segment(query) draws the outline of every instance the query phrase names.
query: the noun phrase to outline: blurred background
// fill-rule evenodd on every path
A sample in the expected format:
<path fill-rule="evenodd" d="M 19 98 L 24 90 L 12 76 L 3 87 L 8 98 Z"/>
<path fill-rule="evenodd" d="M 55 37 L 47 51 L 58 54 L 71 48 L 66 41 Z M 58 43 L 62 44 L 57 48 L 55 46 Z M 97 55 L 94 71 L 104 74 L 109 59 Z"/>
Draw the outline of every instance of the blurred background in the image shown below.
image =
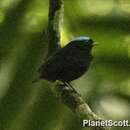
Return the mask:
<path fill-rule="evenodd" d="M 78 119 L 51 91 L 46 81 L 41 81 L 37 83 L 33 84 L 32 81 L 37 75 L 37 70 L 44 61 L 44 58 L 47 52 L 47 44 L 45 35 L 42 34 L 46 32 L 48 15 L 48 0 L 0 0 L 0 130 L 84 130 L 85 128 L 81 127 Z M 130 124 L 130 81 L 129 77 L 130 67 L 130 6 L 130 0 L 78 0 L 64 0 L 64 18 L 63 29 L 61 30 L 62 40 L 62 46 L 64 46 L 72 39 L 77 36 L 91 36 L 97 43 L 101 44 L 93 49 L 93 55 L 94 57 L 93 62 L 87 74 L 72 83 L 75 88 L 83 97 L 88 103 L 94 112 L 95 112 L 105 119 L 122 120 L 129 120 Z M 128 130 L 128 127 L 118 128 L 115 127 L 111 130 Z"/>

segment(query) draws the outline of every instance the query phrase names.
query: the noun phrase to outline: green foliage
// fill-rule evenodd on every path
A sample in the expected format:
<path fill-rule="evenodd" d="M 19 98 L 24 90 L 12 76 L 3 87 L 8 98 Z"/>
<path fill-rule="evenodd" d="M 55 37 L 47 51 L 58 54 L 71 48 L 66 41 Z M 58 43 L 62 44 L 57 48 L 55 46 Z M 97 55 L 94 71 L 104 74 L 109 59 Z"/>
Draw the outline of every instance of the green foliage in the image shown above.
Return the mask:
<path fill-rule="evenodd" d="M 75 115 L 58 100 L 51 92 L 46 81 L 41 81 L 34 84 L 31 81 L 37 77 L 37 69 L 39 68 L 40 64 L 44 62 L 44 58 L 47 53 L 46 31 L 48 15 L 48 0 L 0 0 L 0 130 L 77 130 L 84 129 L 77 123 L 79 123 Z M 130 44 L 130 14 L 129 16 L 130 8 L 129 9 L 130 4 L 129 0 L 121 1 L 123 0 L 111 0 L 107 1 L 99 0 L 100 1 L 92 0 L 65 0 L 64 25 L 62 33 L 62 40 L 64 45 L 75 36 L 88 35 L 101 45 L 94 49 L 93 53 L 94 57 L 93 62 L 89 71 L 86 75 L 75 81 L 73 83 L 76 88 L 87 100 L 93 109 L 98 113 L 108 119 L 115 119 L 119 120 L 130 119 L 130 94 L 129 65 L 130 59 L 128 56 L 130 49 L 129 42 Z M 123 128 L 123 129 L 127 130 L 130 128 Z"/>

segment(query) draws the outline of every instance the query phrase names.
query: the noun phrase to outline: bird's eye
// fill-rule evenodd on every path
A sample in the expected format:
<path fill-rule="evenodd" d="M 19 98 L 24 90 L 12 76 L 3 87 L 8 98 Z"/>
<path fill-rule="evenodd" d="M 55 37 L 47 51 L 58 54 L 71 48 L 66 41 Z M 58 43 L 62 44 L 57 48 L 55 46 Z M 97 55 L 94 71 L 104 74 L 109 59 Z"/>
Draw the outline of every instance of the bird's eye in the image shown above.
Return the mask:
<path fill-rule="evenodd" d="M 93 40 L 91 39 L 90 38 L 88 42 L 91 44 L 93 43 Z"/>

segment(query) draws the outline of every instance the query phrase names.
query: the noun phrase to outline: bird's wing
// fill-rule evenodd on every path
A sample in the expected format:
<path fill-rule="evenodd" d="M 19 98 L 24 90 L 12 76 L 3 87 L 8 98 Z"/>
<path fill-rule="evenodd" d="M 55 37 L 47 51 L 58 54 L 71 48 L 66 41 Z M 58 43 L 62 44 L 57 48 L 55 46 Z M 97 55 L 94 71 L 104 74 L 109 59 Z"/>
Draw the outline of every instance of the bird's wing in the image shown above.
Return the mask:
<path fill-rule="evenodd" d="M 60 50 L 56 51 L 53 55 L 49 57 L 43 65 L 39 68 L 39 71 L 43 76 L 45 73 L 49 73 L 52 72 L 50 73 L 55 72 L 57 71 L 60 66 L 61 68 L 62 61 L 61 60 L 62 58 L 60 53 L 62 52 L 58 51 Z"/>
<path fill-rule="evenodd" d="M 48 74 L 53 73 L 60 73 L 60 71 L 67 68 L 68 65 L 69 67 L 69 63 L 71 59 L 71 57 L 73 57 L 72 53 L 74 52 L 70 51 L 71 50 L 67 48 L 69 47 L 64 47 L 64 48 L 57 50 L 53 55 L 49 57 L 45 63 L 41 66 L 39 70 L 41 74 L 46 73 L 50 73 Z"/>

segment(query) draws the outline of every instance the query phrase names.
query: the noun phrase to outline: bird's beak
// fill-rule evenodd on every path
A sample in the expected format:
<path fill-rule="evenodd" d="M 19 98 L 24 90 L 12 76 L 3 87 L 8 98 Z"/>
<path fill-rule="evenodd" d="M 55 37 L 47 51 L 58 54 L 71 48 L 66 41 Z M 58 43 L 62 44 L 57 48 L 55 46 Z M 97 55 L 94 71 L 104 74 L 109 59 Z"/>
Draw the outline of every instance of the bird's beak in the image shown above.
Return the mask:
<path fill-rule="evenodd" d="M 98 42 L 94 42 L 93 45 L 94 46 L 96 46 L 100 44 Z"/>

